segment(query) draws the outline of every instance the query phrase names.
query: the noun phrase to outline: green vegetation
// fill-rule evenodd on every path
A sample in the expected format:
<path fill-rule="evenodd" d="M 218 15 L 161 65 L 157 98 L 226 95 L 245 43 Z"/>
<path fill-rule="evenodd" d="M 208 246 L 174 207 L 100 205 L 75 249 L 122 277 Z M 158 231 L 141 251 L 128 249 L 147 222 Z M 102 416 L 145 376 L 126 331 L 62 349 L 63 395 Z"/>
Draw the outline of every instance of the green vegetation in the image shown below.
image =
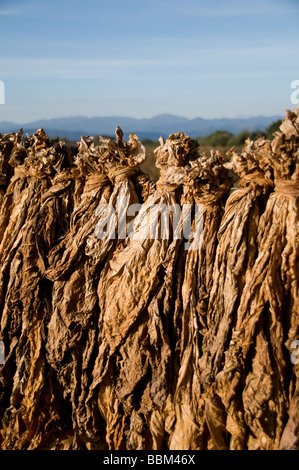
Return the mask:
<path fill-rule="evenodd" d="M 231 134 L 230 132 L 224 131 L 218 131 L 214 132 L 208 136 L 201 137 L 197 139 L 198 143 L 203 147 L 218 147 L 222 148 L 239 147 L 244 145 L 245 141 L 249 138 L 254 140 L 265 135 L 263 132 L 259 131 L 250 132 L 245 129 L 236 135 Z"/>
<path fill-rule="evenodd" d="M 229 132 L 219 130 L 207 136 L 201 137 L 197 139 L 198 143 L 203 147 L 217 147 L 224 148 L 239 147 L 244 145 L 245 141 L 249 138 L 252 140 L 255 140 L 261 137 L 264 137 L 269 140 L 272 140 L 274 132 L 278 131 L 281 124 L 280 119 L 270 125 L 265 132 L 259 130 L 250 132 L 247 130 L 243 130 L 235 136 Z"/>

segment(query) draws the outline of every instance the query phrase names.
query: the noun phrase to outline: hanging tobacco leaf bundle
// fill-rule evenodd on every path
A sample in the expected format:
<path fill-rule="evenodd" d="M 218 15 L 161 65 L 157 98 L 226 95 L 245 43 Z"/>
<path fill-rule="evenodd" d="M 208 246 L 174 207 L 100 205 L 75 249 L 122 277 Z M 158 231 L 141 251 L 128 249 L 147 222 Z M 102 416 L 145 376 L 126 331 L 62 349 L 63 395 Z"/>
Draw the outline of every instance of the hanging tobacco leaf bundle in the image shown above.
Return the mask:
<path fill-rule="evenodd" d="M 238 186 L 231 194 L 226 202 L 225 209 L 217 235 L 218 243 L 215 261 L 213 267 L 212 284 L 207 315 L 207 332 L 203 341 L 203 355 L 200 360 L 201 380 L 206 389 L 223 365 L 224 353 L 231 336 L 231 331 L 239 304 L 241 294 L 244 286 L 251 275 L 251 270 L 257 255 L 256 239 L 258 222 L 263 211 L 272 186 L 271 174 L 266 174 L 260 166 L 255 150 L 258 143 L 248 140 L 240 156 L 231 151 L 231 161 L 226 166 L 234 171 L 239 178 Z M 264 146 L 268 147 L 270 143 L 265 141 Z"/>
<path fill-rule="evenodd" d="M 31 199 L 33 195 L 34 191 L 30 186 L 30 178 L 28 166 L 25 166 L 25 160 L 27 157 L 27 150 L 32 143 L 29 139 L 25 139 L 20 132 L 16 137 L 14 146 L 8 161 L 10 166 L 13 171 L 13 175 L 7 188 L 1 209 L 0 218 L 0 259 L 1 263 L 0 284 L 0 301 L 2 329 L 6 320 L 16 327 L 11 330 L 18 329 L 19 324 L 18 320 L 22 315 L 18 315 L 14 318 L 13 314 L 7 319 L 3 314 L 4 304 L 3 304 L 7 289 L 7 280 L 9 277 L 9 270 L 14 261 L 17 267 L 20 264 L 16 255 L 17 251 L 21 244 L 22 237 L 25 227 Z"/>
<path fill-rule="evenodd" d="M 69 149 L 57 139 L 50 140 L 41 128 L 32 136 L 23 137 L 22 132 L 0 136 L 0 339 L 5 345 L 5 362 L 0 371 L 0 446 L 4 449 L 277 449 L 298 449 L 299 364 L 298 273 L 299 109 L 289 112 L 274 140 L 247 141 L 241 154 L 229 152 L 230 162 L 219 152 L 200 155 L 197 143 L 182 133 L 172 135 L 156 149 L 155 158 L 162 175 L 155 186 L 139 168 L 145 157 L 145 150 L 133 133 L 125 143 L 120 127 L 116 132 L 116 141 L 102 138 L 96 147 L 92 138 L 82 138 L 78 148 Z M 228 198 L 232 180 L 231 169 L 241 180 Z M 184 229 L 191 220 L 191 238 L 185 244 Z M 183 211 L 187 203 L 191 212 Z"/>
<path fill-rule="evenodd" d="M 17 311 L 16 302 L 12 311 L 8 306 L 10 304 L 5 297 L 13 296 L 13 293 L 9 291 L 10 281 L 10 270 L 15 271 L 20 263 L 17 253 L 22 239 L 22 231 L 25 224 L 27 212 L 29 204 L 28 195 L 29 194 L 27 173 L 24 168 L 24 161 L 27 155 L 25 144 L 25 140 L 21 132 L 17 136 L 13 135 L 8 136 L 9 147 L 5 146 L 7 151 L 3 152 L 5 158 L 14 174 L 5 192 L 0 211 L 0 259 L 1 263 L 0 276 L 0 303 L 1 333 L 0 338 L 3 343 L 4 352 L 6 359 L 6 367 L 10 371 L 11 381 L 14 374 L 15 368 L 15 361 L 10 359 L 20 333 L 21 313 Z M 1 382 L 5 388 L 5 382 L 3 374 L 6 371 L 4 366 L 1 372 Z M 10 391 L 12 387 L 11 382 L 7 388 L 5 396 L 10 395 Z M 13 148 L 10 147 L 13 140 Z M 4 136 L 3 140 L 7 141 Z"/>
<path fill-rule="evenodd" d="M 14 134 L 16 133 L 6 134 L 0 134 L 0 211 L 5 193 L 11 177 L 13 174 L 13 170 L 8 162 L 10 158 L 12 150 L 14 146 L 16 140 L 22 135 L 22 131 L 18 132 L 20 133 Z"/>
<path fill-rule="evenodd" d="M 289 112 L 271 144 L 261 145 L 255 149 L 262 168 L 272 171 L 274 180 L 274 192 L 270 195 L 264 212 L 259 221 L 257 232 L 257 256 L 243 290 L 235 320 L 231 328 L 231 340 L 225 351 L 225 364 L 216 377 L 214 392 L 221 399 L 224 419 L 223 424 L 227 431 L 229 448 L 254 449 L 299 449 L 298 425 L 299 421 L 298 409 L 299 373 L 297 357 L 294 352 L 299 336 L 298 281 L 298 240 L 299 154 L 299 107 L 293 112 Z"/>
<path fill-rule="evenodd" d="M 15 204 L 26 184 L 27 180 L 24 171 L 21 170 L 26 156 L 25 140 L 21 131 L 17 134 L 12 134 L 4 135 L 1 139 L 1 156 L 0 160 L 1 164 L 1 186 L 0 223 L 0 243 L 2 243 L 5 232 L 8 232 L 9 219 L 12 213 L 12 208 Z"/>
<path fill-rule="evenodd" d="M 173 389 L 172 404 L 174 412 L 173 420 L 174 424 L 172 431 L 168 431 L 170 435 L 168 445 L 170 449 L 201 449 L 206 448 L 209 435 L 206 426 L 204 415 L 204 402 L 202 398 L 202 387 L 200 381 L 199 359 L 202 355 L 202 339 L 207 331 L 207 312 L 210 292 L 212 287 L 212 273 L 216 251 L 218 230 L 224 210 L 224 204 L 233 183 L 233 175 L 224 167 L 228 160 L 222 153 L 212 151 L 207 155 L 203 153 L 193 165 L 191 170 L 186 177 L 185 186 L 186 193 L 190 195 L 193 203 L 197 205 L 198 211 L 196 215 L 196 233 L 185 256 L 183 266 L 180 266 L 177 285 L 181 287 L 176 303 L 174 322 L 175 349 L 174 354 Z"/>
<path fill-rule="evenodd" d="M 6 395 L 5 399 L 10 403 L 2 419 L 2 447 L 15 449 L 34 448 L 40 444 L 46 436 L 43 427 L 54 419 L 51 404 L 55 397 L 52 388 L 51 375 L 45 370 L 44 331 L 46 320 L 50 316 L 51 290 L 43 280 L 43 263 L 40 247 L 46 248 L 51 240 L 48 234 L 54 232 L 47 225 L 52 222 L 51 218 L 42 220 L 41 233 L 37 233 L 40 217 L 43 195 L 51 185 L 51 180 L 55 173 L 55 167 L 60 165 L 65 156 L 65 150 L 57 139 L 52 142 L 41 128 L 30 138 L 24 141 L 18 141 L 10 162 L 18 165 L 5 196 L 16 204 L 10 209 L 11 213 L 8 225 L 2 240 L 1 253 L 3 259 L 1 284 L 2 303 L 1 332 L 7 357 L 1 372 Z"/>
<path fill-rule="evenodd" d="M 131 177 L 138 171 L 138 165 L 144 160 L 144 149 L 135 135 L 131 134 L 129 142 L 123 142 L 121 129 L 117 129 L 117 141 L 100 138 L 100 145 L 96 148 L 91 140 L 82 138 L 76 163 L 85 175 L 85 185 L 80 200 L 73 210 L 70 229 L 59 245 L 54 248 L 49 259 L 50 266 L 46 274 L 54 282 L 52 300 L 52 315 L 48 326 L 47 345 L 48 359 L 54 369 L 58 371 L 60 383 L 66 400 L 72 405 L 72 424 L 74 436 L 73 448 L 79 448 L 90 443 L 105 441 L 102 435 L 104 427 L 94 409 L 88 409 L 85 405 L 85 399 L 88 389 L 91 367 L 90 362 L 93 358 L 98 313 L 97 302 L 97 283 L 100 272 L 109 253 L 114 250 L 118 243 L 116 239 L 118 227 L 107 221 L 107 207 L 114 210 L 117 216 L 122 214 L 118 214 L 120 209 L 125 211 L 128 205 L 139 202 Z M 110 231 L 105 237 L 98 237 L 98 227 L 104 219 L 107 223 Z M 90 420 L 89 426 L 84 425 Z"/>
<path fill-rule="evenodd" d="M 156 185 L 156 191 L 146 200 L 135 219 L 133 230 L 124 243 L 122 250 L 115 251 L 112 258 L 108 260 L 99 282 L 98 291 L 100 311 L 99 325 L 98 350 L 89 400 L 96 401 L 107 425 L 106 438 L 110 449 L 128 449 L 161 448 L 164 438 L 160 430 L 160 422 L 167 397 L 169 384 L 168 365 L 171 355 L 167 324 L 173 301 L 173 286 L 174 272 L 181 239 L 172 234 L 181 228 L 182 220 L 179 202 L 186 169 L 197 156 L 197 144 L 183 133 L 171 135 L 165 142 L 161 138 L 161 145 L 155 152 L 157 165 L 161 170 L 161 176 Z M 169 225 L 164 223 L 165 219 L 158 213 L 169 214 L 170 207 Z"/>
<path fill-rule="evenodd" d="M 243 289 L 251 274 L 251 270 L 257 255 L 257 244 L 256 240 L 258 223 L 273 186 L 273 178 L 272 173 L 261 167 L 255 150 L 261 145 L 265 148 L 269 148 L 270 142 L 265 140 L 253 142 L 248 139 L 240 156 L 233 151 L 228 153 L 232 160 L 226 167 L 232 169 L 240 179 L 237 187 L 228 198 L 217 236 L 218 243 L 212 277 L 212 283 L 207 316 L 207 332 L 203 339 L 202 350 L 202 355 L 199 361 L 201 373 L 201 383 L 203 387 L 203 393 L 202 397 L 205 403 L 205 419 L 212 437 L 215 449 L 226 449 L 228 445 L 226 439 L 227 434 L 225 426 L 221 424 L 223 420 L 223 408 L 218 397 L 214 395 L 212 385 L 218 372 L 222 369 L 224 362 L 226 349 L 231 339 L 232 331 Z"/>

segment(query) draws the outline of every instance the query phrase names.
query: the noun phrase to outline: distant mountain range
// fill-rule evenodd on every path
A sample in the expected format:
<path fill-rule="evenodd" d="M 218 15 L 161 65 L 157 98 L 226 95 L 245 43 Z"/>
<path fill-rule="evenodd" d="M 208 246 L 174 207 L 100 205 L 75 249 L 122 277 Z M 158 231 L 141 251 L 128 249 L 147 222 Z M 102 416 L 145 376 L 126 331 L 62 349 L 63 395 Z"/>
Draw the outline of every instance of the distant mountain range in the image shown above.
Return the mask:
<path fill-rule="evenodd" d="M 33 134 L 38 128 L 44 128 L 45 132 L 52 138 L 56 137 L 65 138 L 72 140 L 79 140 L 82 135 L 93 135 L 114 136 L 116 125 L 121 126 L 126 138 L 130 132 L 136 133 L 140 140 L 146 139 L 156 140 L 161 136 L 166 138 L 171 134 L 177 132 L 184 132 L 193 138 L 208 135 L 217 130 L 227 131 L 236 134 L 245 129 L 252 131 L 259 130 L 263 131 L 274 122 L 285 117 L 283 116 L 262 116 L 246 118 L 232 118 L 206 119 L 199 117 L 191 119 L 169 114 L 162 114 L 152 118 L 142 119 L 137 119 L 126 117 L 117 116 L 109 117 L 73 117 L 59 118 L 46 120 L 44 119 L 21 125 L 10 122 L 0 122 L 0 133 L 14 132 L 22 128 L 25 133 Z"/>

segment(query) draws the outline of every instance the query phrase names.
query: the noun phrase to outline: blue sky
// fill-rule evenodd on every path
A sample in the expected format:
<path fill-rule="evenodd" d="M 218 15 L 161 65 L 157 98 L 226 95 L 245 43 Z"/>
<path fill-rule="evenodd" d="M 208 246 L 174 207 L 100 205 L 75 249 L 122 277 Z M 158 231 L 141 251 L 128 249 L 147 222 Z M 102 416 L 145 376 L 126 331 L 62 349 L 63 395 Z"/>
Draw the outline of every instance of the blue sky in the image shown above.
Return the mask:
<path fill-rule="evenodd" d="M 5 104 L 0 106 L 0 121 L 29 122 L 36 119 L 72 116 L 106 116 L 119 115 L 139 118 L 150 117 L 163 113 L 170 113 L 191 118 L 199 116 L 207 118 L 222 117 L 243 117 L 261 115 L 284 115 L 286 109 L 292 109 L 290 83 L 299 78 L 299 0 L 253 0 L 249 2 L 230 0 L 97 0 L 62 0 L 42 1 L 0 0 L 0 79 L 5 83 Z"/>

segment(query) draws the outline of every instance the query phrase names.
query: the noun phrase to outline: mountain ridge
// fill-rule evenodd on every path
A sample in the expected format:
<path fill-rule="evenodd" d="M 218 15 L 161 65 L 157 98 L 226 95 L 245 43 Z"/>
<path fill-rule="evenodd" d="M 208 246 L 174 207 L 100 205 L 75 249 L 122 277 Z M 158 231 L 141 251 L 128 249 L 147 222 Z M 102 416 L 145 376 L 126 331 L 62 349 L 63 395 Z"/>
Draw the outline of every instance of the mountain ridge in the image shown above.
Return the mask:
<path fill-rule="evenodd" d="M 208 135 L 218 130 L 231 132 L 233 134 L 237 134 L 243 130 L 254 131 L 258 130 L 265 131 L 267 127 L 277 120 L 285 118 L 281 115 L 267 116 L 256 116 L 244 118 L 212 118 L 208 119 L 200 117 L 192 118 L 187 118 L 172 114 L 158 114 L 151 118 L 143 118 L 139 119 L 125 116 L 111 116 L 95 117 L 75 116 L 47 119 L 41 119 L 22 124 L 18 124 L 11 122 L 0 122 L 0 133 L 16 132 L 21 128 L 27 133 L 31 134 L 40 128 L 44 128 L 45 132 L 52 138 L 54 137 L 67 138 L 71 140 L 80 139 L 81 135 L 114 135 L 116 126 L 121 126 L 126 139 L 131 132 L 137 134 L 140 139 L 146 139 L 157 140 L 160 136 L 167 137 L 171 134 L 177 132 L 184 132 L 193 138 Z"/>

